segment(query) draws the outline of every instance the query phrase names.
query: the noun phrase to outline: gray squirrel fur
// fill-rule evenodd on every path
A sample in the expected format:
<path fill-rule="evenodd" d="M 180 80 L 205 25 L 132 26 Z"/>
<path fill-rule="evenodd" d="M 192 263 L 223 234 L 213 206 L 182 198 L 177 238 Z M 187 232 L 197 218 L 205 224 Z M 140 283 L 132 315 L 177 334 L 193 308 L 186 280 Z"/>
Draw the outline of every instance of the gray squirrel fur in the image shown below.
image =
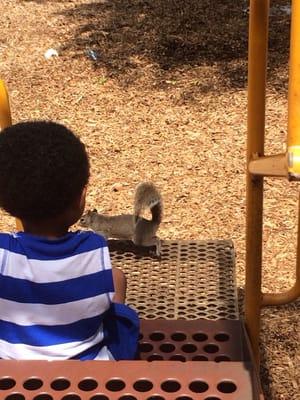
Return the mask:
<path fill-rule="evenodd" d="M 107 238 L 112 238 L 132 240 L 135 245 L 148 247 L 149 246 L 156 246 L 156 254 L 160 256 L 160 240 L 156 235 L 157 231 L 162 220 L 163 212 L 163 204 L 162 197 L 160 193 L 153 183 L 149 182 L 141 182 L 136 188 L 134 198 L 134 210 L 133 214 L 124 214 L 112 216 L 100 214 L 95 210 L 86 212 L 80 220 L 79 224 L 83 227 L 89 228 Z M 151 210 L 152 219 L 150 220 L 141 217 L 142 212 L 148 208 Z"/>

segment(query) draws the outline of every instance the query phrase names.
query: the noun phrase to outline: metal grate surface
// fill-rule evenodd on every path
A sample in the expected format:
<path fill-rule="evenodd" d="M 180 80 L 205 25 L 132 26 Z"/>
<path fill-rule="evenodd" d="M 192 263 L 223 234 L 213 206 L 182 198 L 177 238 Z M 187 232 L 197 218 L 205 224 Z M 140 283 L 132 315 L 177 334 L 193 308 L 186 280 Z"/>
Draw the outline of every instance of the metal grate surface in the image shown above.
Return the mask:
<path fill-rule="evenodd" d="M 241 321 L 237 320 L 221 320 L 215 321 L 203 320 L 170 320 L 159 319 L 155 320 L 141 320 L 141 332 L 139 344 L 139 355 L 140 359 L 148 361 L 163 360 L 184 361 L 213 361 L 217 362 L 226 361 L 250 361 L 251 359 L 248 347 L 246 332 Z"/>
<path fill-rule="evenodd" d="M 256 400 L 263 399 L 254 372 L 250 363 L 242 362 L 219 363 L 211 362 L 173 362 L 165 361 L 161 362 L 131 361 L 56 361 L 52 362 L 42 361 L 0 361 L 0 400 Z"/>
<path fill-rule="evenodd" d="M 201 318 L 212 320 L 225 319 L 239 319 L 235 279 L 235 255 L 232 241 L 222 240 L 196 241 L 162 241 L 161 258 L 155 257 L 148 249 L 138 248 L 128 241 L 110 240 L 109 244 L 113 266 L 119 267 L 126 273 L 128 280 L 127 303 L 137 310 L 141 318 L 148 319 L 162 318 L 167 319 L 184 319 L 191 320 Z"/>

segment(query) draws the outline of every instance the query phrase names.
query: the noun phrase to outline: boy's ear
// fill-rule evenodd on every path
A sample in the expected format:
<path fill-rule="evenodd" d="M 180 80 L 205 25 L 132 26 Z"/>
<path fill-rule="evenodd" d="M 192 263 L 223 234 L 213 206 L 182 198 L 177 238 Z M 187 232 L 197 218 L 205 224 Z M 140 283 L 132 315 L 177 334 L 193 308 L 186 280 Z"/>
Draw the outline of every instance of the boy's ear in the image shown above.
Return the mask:
<path fill-rule="evenodd" d="M 83 188 L 82 192 L 81 197 L 85 197 L 83 198 L 85 199 L 87 191 L 87 185 Z"/>
<path fill-rule="evenodd" d="M 81 196 L 80 194 L 78 201 L 79 199 L 79 205 L 82 210 L 84 209 L 85 205 L 86 198 L 87 186 L 85 186 L 81 193 Z"/>

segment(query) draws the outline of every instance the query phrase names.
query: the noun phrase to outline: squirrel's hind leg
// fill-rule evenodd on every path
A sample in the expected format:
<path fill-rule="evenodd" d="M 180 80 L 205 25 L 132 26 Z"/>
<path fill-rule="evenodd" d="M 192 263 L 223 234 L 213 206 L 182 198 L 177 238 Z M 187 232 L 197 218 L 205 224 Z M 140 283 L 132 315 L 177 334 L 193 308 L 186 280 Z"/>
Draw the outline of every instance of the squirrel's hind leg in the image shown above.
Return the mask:
<path fill-rule="evenodd" d="M 156 256 L 161 257 L 161 241 L 158 237 L 154 238 L 156 239 Z"/>

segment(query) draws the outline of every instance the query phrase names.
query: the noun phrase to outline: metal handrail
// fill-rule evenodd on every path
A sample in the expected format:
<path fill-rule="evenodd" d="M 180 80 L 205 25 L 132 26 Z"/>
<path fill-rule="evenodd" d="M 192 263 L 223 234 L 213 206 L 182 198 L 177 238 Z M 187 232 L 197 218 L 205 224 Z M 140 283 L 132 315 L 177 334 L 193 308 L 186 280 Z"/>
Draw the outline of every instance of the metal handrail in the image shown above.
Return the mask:
<path fill-rule="evenodd" d="M 265 120 L 266 75 L 268 44 L 268 24 L 269 0 L 251 0 L 250 5 L 248 57 L 248 116 L 247 155 L 247 165 L 251 161 L 254 156 L 264 156 Z M 262 297 L 261 290 L 262 248 L 263 214 L 263 176 L 259 175 L 254 176 L 248 170 L 246 184 L 247 188 L 246 197 L 246 271 L 245 294 L 245 321 L 255 360 L 259 364 L 259 346 L 260 314 Z"/>
<path fill-rule="evenodd" d="M 292 2 L 290 46 L 289 86 L 288 101 L 288 132 L 287 139 L 288 165 L 289 178 L 299 180 L 300 178 L 300 39 L 300 0 L 293 0 Z"/>
<path fill-rule="evenodd" d="M 3 81 L 3 80 L 0 79 L 0 131 L 12 125 L 12 120 L 10 106 L 8 93 L 5 85 Z M 16 230 L 19 231 L 23 230 L 22 222 L 18 219 L 16 219 Z"/>
<path fill-rule="evenodd" d="M 10 107 L 8 94 L 4 83 L 0 78 L 0 130 L 2 130 L 12 124 L 12 121 Z"/>
<path fill-rule="evenodd" d="M 245 320 L 256 362 L 259 363 L 259 347 L 260 313 L 262 306 L 271 305 L 279 305 L 294 301 L 300 296 L 300 216 L 298 223 L 298 237 L 297 242 L 298 246 L 296 260 L 296 280 L 294 285 L 289 291 L 281 293 L 262 293 L 261 285 L 262 267 L 263 204 L 263 176 L 286 177 L 290 180 L 300 180 L 300 68 L 300 0 L 292 0 L 292 15 L 290 41 L 289 92 L 288 101 L 288 120 L 287 153 L 270 156 L 264 156 L 265 120 L 266 83 L 266 76 L 268 45 L 268 24 L 269 0 L 250 0 L 249 33 L 248 102 L 247 170 L 246 265 L 245 304 Z"/>

